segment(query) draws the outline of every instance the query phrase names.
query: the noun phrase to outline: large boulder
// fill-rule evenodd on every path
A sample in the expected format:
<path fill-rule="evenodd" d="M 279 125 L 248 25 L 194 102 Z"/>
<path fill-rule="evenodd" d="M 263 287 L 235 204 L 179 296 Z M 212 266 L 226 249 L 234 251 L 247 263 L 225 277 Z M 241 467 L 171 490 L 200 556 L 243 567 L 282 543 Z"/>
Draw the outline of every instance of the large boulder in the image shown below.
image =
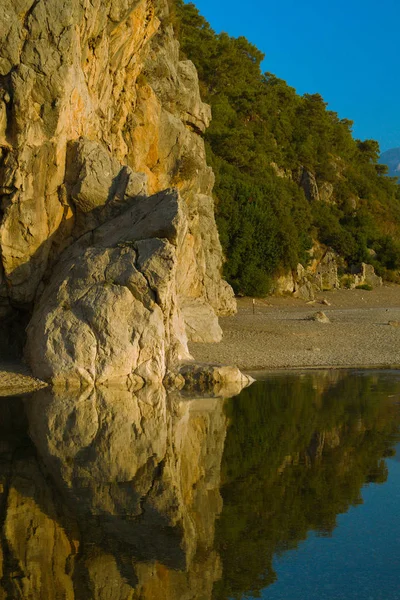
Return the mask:
<path fill-rule="evenodd" d="M 186 235 L 187 225 L 183 202 L 174 189 L 148 199 L 138 200 L 129 210 L 80 239 L 64 253 L 51 280 L 38 302 L 28 329 L 26 355 L 36 377 L 54 382 L 83 380 L 89 384 L 98 384 L 115 380 L 127 380 L 134 374 L 146 380 L 162 381 L 167 368 L 189 357 L 184 321 L 177 301 L 177 249 Z"/>

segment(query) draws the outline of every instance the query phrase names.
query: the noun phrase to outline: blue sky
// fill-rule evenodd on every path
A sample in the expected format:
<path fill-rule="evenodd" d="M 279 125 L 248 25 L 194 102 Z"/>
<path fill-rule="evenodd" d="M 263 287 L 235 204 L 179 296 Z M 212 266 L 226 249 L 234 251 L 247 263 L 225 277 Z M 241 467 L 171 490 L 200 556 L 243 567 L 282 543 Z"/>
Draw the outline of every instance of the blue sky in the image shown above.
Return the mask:
<path fill-rule="evenodd" d="M 330 109 L 339 113 L 340 117 L 354 120 L 354 136 L 363 139 L 371 138 L 380 141 L 381 151 L 400 146 L 400 0 L 336 0 L 328 2 L 324 0 L 273 0 L 195 0 L 195 4 L 217 32 L 224 31 L 234 36 L 244 35 L 267 55 L 262 68 L 285 80 L 300 93 L 320 93 L 328 103 Z"/>

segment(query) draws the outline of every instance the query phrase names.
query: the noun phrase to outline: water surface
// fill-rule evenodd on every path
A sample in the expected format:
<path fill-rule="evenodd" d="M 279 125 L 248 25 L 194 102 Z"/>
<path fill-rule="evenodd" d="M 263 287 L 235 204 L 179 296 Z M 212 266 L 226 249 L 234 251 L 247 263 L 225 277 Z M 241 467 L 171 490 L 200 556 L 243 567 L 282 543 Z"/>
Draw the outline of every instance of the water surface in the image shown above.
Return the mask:
<path fill-rule="evenodd" d="M 400 586 L 400 373 L 393 371 L 361 372 L 331 371 L 272 375 L 232 399 L 167 396 L 163 389 L 148 388 L 136 394 L 120 389 L 103 389 L 75 394 L 41 391 L 25 398 L 0 399 L 1 599 L 191 600 L 227 600 L 232 598 L 299 599 L 398 599 Z"/>

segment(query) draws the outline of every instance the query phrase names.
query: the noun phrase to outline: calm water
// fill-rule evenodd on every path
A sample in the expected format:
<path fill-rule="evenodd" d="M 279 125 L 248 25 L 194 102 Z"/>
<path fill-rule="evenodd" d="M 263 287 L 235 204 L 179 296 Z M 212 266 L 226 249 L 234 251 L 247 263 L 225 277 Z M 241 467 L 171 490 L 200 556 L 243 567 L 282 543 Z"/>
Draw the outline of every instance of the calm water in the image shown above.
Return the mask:
<path fill-rule="evenodd" d="M 0 399 L 0 599 L 60 600 L 222 600 L 250 598 L 308 600 L 400 600 L 400 372 L 325 372 L 271 376 L 232 399 L 167 397 L 162 389 L 146 389 L 134 395 L 126 390 L 107 389 L 79 394 L 41 392 L 26 398 Z"/>

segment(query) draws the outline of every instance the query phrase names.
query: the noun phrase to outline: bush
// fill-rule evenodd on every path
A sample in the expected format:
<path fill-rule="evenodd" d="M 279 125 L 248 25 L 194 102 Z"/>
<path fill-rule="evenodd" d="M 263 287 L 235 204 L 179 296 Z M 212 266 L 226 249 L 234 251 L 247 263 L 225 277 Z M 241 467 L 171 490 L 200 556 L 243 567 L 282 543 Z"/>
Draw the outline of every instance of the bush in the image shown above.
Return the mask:
<path fill-rule="evenodd" d="M 372 291 L 373 289 L 374 288 L 370 285 L 365 283 L 363 284 L 357 285 L 356 288 L 357 289 L 369 291 Z"/>
<path fill-rule="evenodd" d="M 175 173 L 173 179 L 174 182 L 190 179 L 195 176 L 197 172 L 199 167 L 198 160 L 192 155 L 187 154 L 182 156 L 177 162 L 175 169 Z"/>
<path fill-rule="evenodd" d="M 263 269 L 252 264 L 251 264 L 241 272 L 239 279 L 231 279 L 231 283 L 234 290 L 237 295 L 241 295 L 253 297 L 265 297 L 271 292 L 271 278 L 267 275 Z"/>

